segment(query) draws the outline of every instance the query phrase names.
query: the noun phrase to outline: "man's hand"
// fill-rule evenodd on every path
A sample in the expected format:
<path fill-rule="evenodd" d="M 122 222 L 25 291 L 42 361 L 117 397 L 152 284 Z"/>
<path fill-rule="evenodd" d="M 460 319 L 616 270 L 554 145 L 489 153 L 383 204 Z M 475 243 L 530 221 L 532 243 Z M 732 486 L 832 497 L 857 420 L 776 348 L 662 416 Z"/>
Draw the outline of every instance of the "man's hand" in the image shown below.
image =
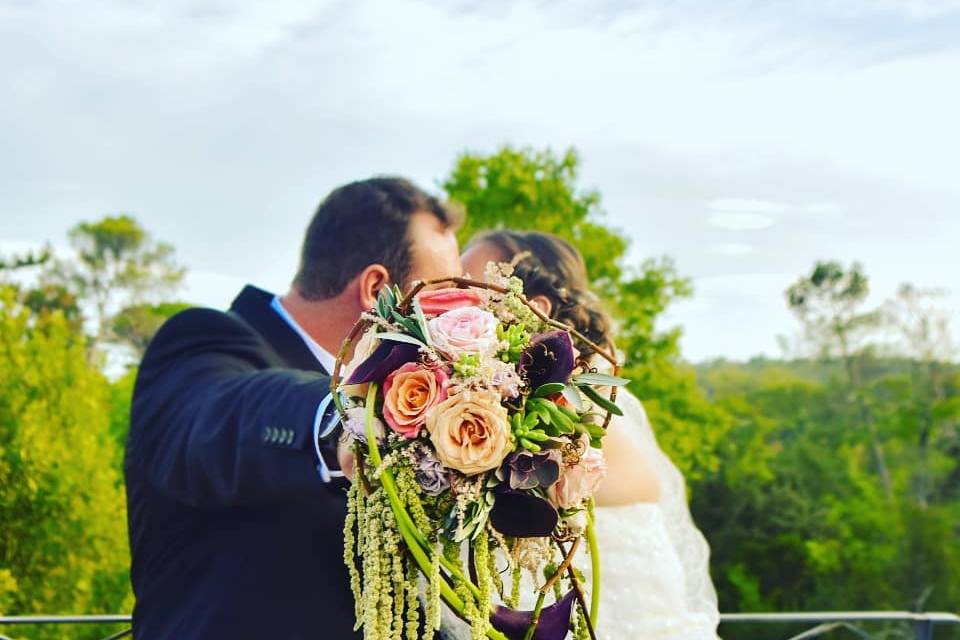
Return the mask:
<path fill-rule="evenodd" d="M 340 438 L 337 449 L 337 456 L 339 465 L 344 474 L 347 478 L 352 480 L 354 471 L 354 456 L 351 450 L 351 443 L 352 441 L 350 437 L 345 436 Z"/>

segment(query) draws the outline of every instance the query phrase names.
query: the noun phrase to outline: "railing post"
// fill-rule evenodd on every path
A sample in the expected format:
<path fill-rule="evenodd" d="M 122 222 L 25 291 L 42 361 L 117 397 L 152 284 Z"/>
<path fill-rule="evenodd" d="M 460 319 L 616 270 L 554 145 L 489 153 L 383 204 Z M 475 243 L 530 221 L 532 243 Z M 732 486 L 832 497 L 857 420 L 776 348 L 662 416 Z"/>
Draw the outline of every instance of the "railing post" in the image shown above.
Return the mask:
<path fill-rule="evenodd" d="M 916 620 L 914 623 L 914 634 L 916 640 L 933 640 L 933 620 L 927 619 L 922 620 Z"/>

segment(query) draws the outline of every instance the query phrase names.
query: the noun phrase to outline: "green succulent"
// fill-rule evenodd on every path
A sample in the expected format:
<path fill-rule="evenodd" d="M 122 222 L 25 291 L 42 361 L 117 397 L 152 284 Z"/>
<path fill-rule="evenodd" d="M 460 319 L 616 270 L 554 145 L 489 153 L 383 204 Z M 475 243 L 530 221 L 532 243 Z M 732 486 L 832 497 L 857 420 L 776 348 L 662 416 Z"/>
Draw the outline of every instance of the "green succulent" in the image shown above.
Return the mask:
<path fill-rule="evenodd" d="M 502 325 L 497 327 L 497 336 L 499 340 L 508 345 L 498 353 L 498 356 L 503 362 L 514 363 L 518 362 L 524 350 L 528 346 L 530 339 L 530 334 L 523 323 L 511 325 L 505 329 Z"/>

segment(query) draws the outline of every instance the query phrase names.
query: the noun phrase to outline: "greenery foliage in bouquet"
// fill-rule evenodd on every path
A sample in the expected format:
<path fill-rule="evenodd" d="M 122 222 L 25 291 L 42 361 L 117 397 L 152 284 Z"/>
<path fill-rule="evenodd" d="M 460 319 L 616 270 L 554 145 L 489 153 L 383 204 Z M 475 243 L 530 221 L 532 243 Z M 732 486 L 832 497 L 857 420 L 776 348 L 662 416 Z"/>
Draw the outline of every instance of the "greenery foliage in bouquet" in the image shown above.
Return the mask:
<path fill-rule="evenodd" d="M 616 389 L 628 381 L 617 377 L 616 359 L 572 329 L 549 319 L 525 299 L 520 280 L 510 276 L 508 265 L 489 269 L 486 283 L 456 278 L 417 284 L 405 297 L 397 288 L 384 291 L 374 309 L 359 321 L 342 347 L 333 378 L 339 410 L 355 457 L 355 477 L 350 489 L 344 553 L 355 597 L 357 625 L 368 640 L 410 640 L 434 633 L 440 626 L 442 600 L 471 627 L 473 639 L 560 640 L 572 632 L 578 638 L 595 637 L 600 571 L 592 520 L 592 496 L 607 471 L 600 447 L 612 413 L 617 415 Z M 588 592 L 572 561 L 582 541 L 589 546 L 593 582 Z M 612 375 L 600 373 L 590 365 L 600 357 L 609 363 Z M 533 593 L 520 593 L 524 570 L 532 576 Z M 521 599 L 535 603 L 530 610 L 519 611 Z M 425 585 L 424 606 L 420 607 L 421 573 Z"/>

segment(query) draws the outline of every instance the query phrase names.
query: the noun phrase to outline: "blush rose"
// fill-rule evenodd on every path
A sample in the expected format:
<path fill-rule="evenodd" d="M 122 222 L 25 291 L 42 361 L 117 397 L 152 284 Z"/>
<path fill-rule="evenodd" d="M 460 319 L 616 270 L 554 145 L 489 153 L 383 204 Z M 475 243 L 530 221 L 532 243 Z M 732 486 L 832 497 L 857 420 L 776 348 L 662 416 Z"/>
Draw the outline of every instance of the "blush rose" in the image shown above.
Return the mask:
<path fill-rule="evenodd" d="M 462 355 L 493 355 L 498 345 L 497 328 L 498 322 L 494 314 L 471 305 L 449 311 L 429 320 L 428 327 L 432 346 L 455 361 Z"/>
<path fill-rule="evenodd" d="M 548 496 L 551 502 L 558 508 L 568 509 L 580 506 L 584 499 L 588 498 L 596 492 L 607 472 L 607 465 L 601 450 L 591 448 L 587 442 L 585 452 L 577 464 L 562 467 L 558 481 L 548 488 Z"/>

